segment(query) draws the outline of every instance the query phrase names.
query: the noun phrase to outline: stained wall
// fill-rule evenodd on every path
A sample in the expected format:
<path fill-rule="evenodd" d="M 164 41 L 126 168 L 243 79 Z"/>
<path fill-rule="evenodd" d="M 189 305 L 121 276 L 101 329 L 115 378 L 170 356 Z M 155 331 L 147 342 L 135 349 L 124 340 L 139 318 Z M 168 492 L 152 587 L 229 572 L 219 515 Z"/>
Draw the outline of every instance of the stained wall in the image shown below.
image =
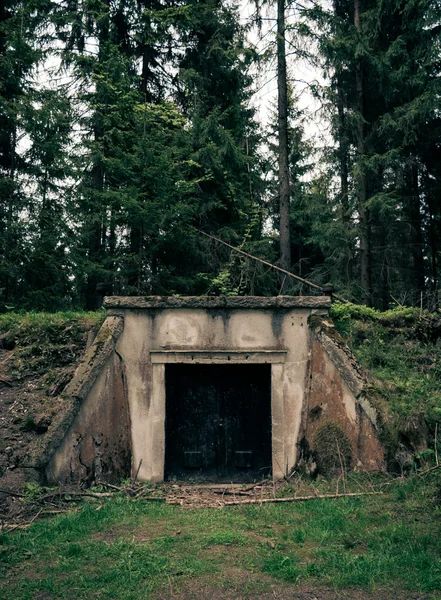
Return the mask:
<path fill-rule="evenodd" d="M 140 481 L 162 481 L 164 477 L 165 437 L 165 366 L 170 363 L 228 364 L 239 363 L 271 363 L 272 459 L 273 476 L 278 479 L 288 474 L 296 467 L 301 440 L 308 440 L 312 447 L 316 427 L 324 418 L 339 422 L 354 447 L 354 465 L 370 469 L 381 468 L 383 456 L 373 409 L 362 393 L 363 381 L 353 361 L 317 323 L 327 315 L 330 304 L 328 297 L 298 297 L 257 298 L 249 297 L 218 298 L 110 297 L 104 301 L 109 317 L 124 323 L 119 336 L 114 338 L 114 352 L 100 368 L 100 372 L 58 449 L 51 458 L 47 471 L 53 480 L 75 479 L 75 473 L 81 473 L 80 480 L 90 476 L 89 470 L 99 470 L 101 440 L 105 438 L 107 446 L 106 460 L 119 460 L 119 465 L 130 459 L 130 470 Z M 311 418 L 319 412 L 320 418 Z"/>

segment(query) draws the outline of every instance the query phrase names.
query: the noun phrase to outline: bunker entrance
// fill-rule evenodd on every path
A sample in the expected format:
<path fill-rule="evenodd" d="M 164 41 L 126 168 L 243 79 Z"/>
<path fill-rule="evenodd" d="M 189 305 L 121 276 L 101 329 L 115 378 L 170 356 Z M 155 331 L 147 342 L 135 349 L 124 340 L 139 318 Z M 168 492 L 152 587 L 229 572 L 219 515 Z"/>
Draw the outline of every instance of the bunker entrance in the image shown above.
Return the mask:
<path fill-rule="evenodd" d="M 271 470 L 271 364 L 242 365 L 208 365 L 168 364 L 165 368 L 166 400 L 165 479 L 200 480 L 216 482 L 249 482 L 267 477 Z"/>

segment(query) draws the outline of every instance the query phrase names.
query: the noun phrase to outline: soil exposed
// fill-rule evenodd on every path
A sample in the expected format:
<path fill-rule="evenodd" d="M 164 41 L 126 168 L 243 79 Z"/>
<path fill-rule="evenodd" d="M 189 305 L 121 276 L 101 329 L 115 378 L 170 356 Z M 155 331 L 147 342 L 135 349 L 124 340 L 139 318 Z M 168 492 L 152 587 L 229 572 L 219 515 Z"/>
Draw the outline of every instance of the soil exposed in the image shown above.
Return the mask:
<path fill-rule="evenodd" d="M 329 588 L 315 588 L 294 586 L 281 583 L 272 583 L 268 585 L 269 591 L 254 593 L 245 593 L 240 590 L 240 582 L 237 582 L 237 586 L 226 590 L 217 588 L 207 585 L 196 589 L 192 586 L 182 586 L 179 591 L 163 593 L 153 598 L 157 600 L 204 600 L 208 598 L 215 600 L 431 600 L 434 596 L 394 592 L 390 590 L 377 590 L 372 593 L 357 589 L 336 590 Z M 249 583 L 249 572 L 246 577 Z"/>
<path fill-rule="evenodd" d="M 21 324 L 12 322 L 10 328 L 5 331 L 0 329 L 0 490 L 22 493 L 25 483 L 39 480 L 39 474 L 26 463 L 27 452 L 29 447 L 36 438 L 46 435 L 50 429 L 53 417 L 63 409 L 62 392 L 72 377 L 83 352 L 93 340 L 102 318 L 77 318 L 69 319 L 54 316 L 42 322 L 23 319 Z M 17 509 L 17 496 L 0 492 L 0 514 L 4 517 L 15 513 Z"/>

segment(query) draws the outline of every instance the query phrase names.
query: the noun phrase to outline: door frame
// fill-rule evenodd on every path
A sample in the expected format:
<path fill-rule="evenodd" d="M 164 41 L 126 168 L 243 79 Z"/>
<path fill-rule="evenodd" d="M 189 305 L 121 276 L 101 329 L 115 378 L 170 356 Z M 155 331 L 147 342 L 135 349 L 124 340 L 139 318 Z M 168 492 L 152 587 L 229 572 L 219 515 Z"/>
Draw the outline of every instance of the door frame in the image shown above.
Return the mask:
<path fill-rule="evenodd" d="M 166 399 L 165 376 L 165 365 L 174 363 L 189 364 L 271 364 L 271 419 L 272 467 L 273 479 L 279 479 L 285 475 L 284 420 L 283 392 L 284 364 L 286 359 L 287 349 L 270 349 L 261 348 L 245 350 L 194 350 L 182 349 L 154 351 L 150 352 L 150 357 L 152 365 L 152 400 L 149 411 L 158 426 L 161 420 L 161 427 L 155 427 L 154 445 L 156 452 L 156 480 L 164 481 L 165 459 L 165 416 Z"/>

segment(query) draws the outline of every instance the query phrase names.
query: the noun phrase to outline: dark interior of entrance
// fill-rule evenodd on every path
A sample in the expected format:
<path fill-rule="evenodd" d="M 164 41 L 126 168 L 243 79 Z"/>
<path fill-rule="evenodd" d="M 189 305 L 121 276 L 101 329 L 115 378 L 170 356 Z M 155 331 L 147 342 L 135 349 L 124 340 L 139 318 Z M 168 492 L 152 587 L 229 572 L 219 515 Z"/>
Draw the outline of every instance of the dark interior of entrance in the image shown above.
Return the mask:
<path fill-rule="evenodd" d="M 165 369 L 166 393 L 165 475 L 167 479 L 188 480 L 202 480 L 216 482 L 250 482 L 268 477 L 271 470 L 271 364 L 202 365 L 168 364 Z"/>

